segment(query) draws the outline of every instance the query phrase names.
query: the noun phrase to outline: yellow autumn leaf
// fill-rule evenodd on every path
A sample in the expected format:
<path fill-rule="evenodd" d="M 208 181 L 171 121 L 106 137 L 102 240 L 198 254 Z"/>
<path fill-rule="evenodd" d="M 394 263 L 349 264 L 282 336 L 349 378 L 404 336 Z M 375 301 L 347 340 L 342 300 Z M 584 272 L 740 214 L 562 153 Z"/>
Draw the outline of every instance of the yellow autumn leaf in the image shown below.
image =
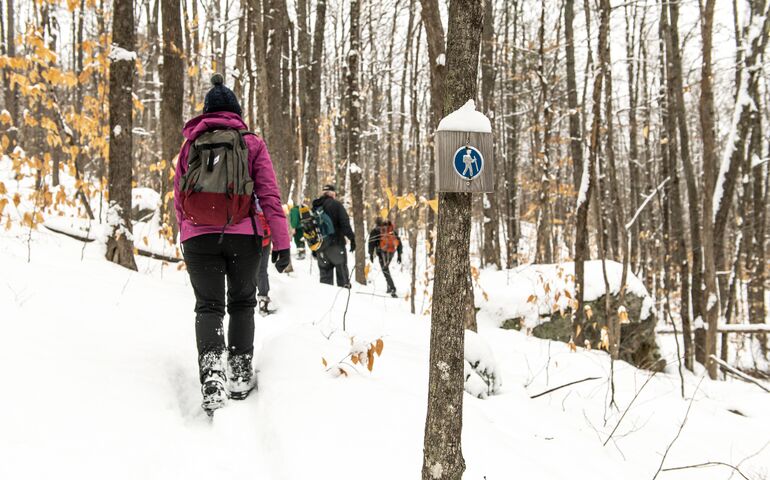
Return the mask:
<path fill-rule="evenodd" d="M 388 198 L 388 210 L 392 210 L 397 204 L 397 199 L 390 188 L 388 188 L 390 187 L 386 188 L 386 194 Z"/>
<path fill-rule="evenodd" d="M 323 356 L 322 358 L 322 363 L 325 368 L 326 366 L 327 368 L 328 364 L 325 358 Z"/>
<path fill-rule="evenodd" d="M 7 192 L 7 190 L 3 182 L 0 182 L 0 194 L 6 194 Z"/>
<path fill-rule="evenodd" d="M 15 207 L 19 207 L 18 206 L 21 201 L 21 197 L 19 193 L 18 192 L 14 194 L 13 201 Z"/>
<path fill-rule="evenodd" d="M 8 203 L 8 200 L 4 198 L 0 199 L 0 216 L 2 215 L 5 207 Z"/>

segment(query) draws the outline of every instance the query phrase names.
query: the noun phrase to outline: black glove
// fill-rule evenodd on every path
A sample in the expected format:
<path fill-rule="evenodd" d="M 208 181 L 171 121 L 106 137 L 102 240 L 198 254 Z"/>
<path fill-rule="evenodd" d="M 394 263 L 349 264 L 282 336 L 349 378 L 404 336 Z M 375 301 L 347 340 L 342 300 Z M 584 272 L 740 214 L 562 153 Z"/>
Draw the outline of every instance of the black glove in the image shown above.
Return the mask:
<path fill-rule="evenodd" d="M 370 262 L 373 263 L 374 261 L 374 254 L 372 253 L 371 252 L 369 256 L 370 258 Z"/>
<path fill-rule="evenodd" d="M 317 258 L 317 252 L 313 250 L 312 249 L 311 254 L 313 258 Z"/>
<path fill-rule="evenodd" d="M 354 238 L 352 239 L 350 239 L 350 252 L 354 252 L 356 247 L 356 243 Z"/>
<path fill-rule="evenodd" d="M 402 256 L 399 252 L 397 259 L 397 263 L 400 264 L 402 263 Z"/>
<path fill-rule="evenodd" d="M 282 273 L 290 264 L 290 249 L 284 249 L 286 250 L 274 251 L 272 253 L 272 263 L 274 263 L 276 268 L 279 273 Z"/>

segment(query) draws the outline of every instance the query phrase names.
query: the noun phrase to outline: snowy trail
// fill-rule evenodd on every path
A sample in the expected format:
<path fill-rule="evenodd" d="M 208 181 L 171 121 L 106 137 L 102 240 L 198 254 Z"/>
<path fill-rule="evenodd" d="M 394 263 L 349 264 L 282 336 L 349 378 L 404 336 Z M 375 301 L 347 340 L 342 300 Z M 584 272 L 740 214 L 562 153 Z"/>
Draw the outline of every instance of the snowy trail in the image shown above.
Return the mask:
<path fill-rule="evenodd" d="M 24 237 L 8 231 L 0 234 L 0 362 L 7 370 L 0 400 L 0 478 L 44 479 L 51 478 L 211 478 L 217 476 L 269 479 L 416 479 L 420 476 L 427 379 L 429 324 L 427 317 L 409 315 L 407 301 L 351 293 L 346 333 L 342 332 L 341 320 L 348 292 L 318 284 L 310 260 L 297 264 L 291 277 L 271 272 L 272 292 L 279 313 L 265 318 L 257 316 L 255 350 L 260 390 L 243 402 L 232 402 L 209 421 L 200 409 L 192 308 L 193 298 L 185 272 L 155 260 L 138 258 L 140 273 L 131 273 L 105 262 L 97 242 L 86 245 L 50 232 L 35 233 L 29 265 Z M 673 437 L 688 403 L 679 397 L 678 377 L 672 372 L 659 374 L 642 394 L 608 448 L 601 444 L 649 373 L 617 363 L 618 409 L 605 409 L 609 363 L 601 351 L 570 353 L 566 345 L 538 340 L 513 331 L 503 331 L 481 323 L 480 337 L 489 345 L 504 379 L 501 394 L 484 400 L 465 395 L 463 445 L 468 479 L 542 478 L 547 479 L 649 479 L 655 471 L 666 443 Z M 718 460 L 736 464 L 770 440 L 770 422 L 766 394 L 739 382 L 705 382 L 697 397 L 686 429 L 669 455 L 667 466 Z M 361 341 L 382 338 L 386 347 L 371 373 L 359 366 L 346 377 L 334 378 L 324 371 L 322 356 L 332 365 L 350 351 L 350 335 Z M 714 469 L 665 473 L 661 479 L 728 479 L 729 471 Z M 770 448 L 741 465 L 757 479 L 770 471 Z M 557 385 L 592 375 L 604 377 L 533 400 L 529 396 Z M 375 294 L 385 288 L 375 268 L 374 283 L 358 290 Z M 406 286 L 406 268 L 394 268 L 397 285 Z M 687 376 L 687 393 L 692 394 L 698 377 Z"/>

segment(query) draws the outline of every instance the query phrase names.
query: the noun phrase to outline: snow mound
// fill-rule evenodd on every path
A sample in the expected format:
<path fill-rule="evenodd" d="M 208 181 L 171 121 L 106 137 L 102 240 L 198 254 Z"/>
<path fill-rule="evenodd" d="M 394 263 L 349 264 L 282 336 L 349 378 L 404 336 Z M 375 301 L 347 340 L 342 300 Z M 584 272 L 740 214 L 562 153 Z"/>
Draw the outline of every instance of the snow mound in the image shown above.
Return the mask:
<path fill-rule="evenodd" d="M 441 120 L 436 131 L 460 131 L 486 133 L 492 133 L 491 121 L 482 113 L 476 110 L 475 105 L 475 101 L 471 99 L 458 109 L 445 117 Z"/>
<path fill-rule="evenodd" d="M 139 210 L 157 210 L 161 204 L 160 194 L 151 188 L 139 187 L 132 189 L 132 208 Z"/>
<path fill-rule="evenodd" d="M 465 334 L 465 347 L 464 351 L 465 365 L 464 373 L 465 381 L 465 388 L 466 392 L 480 399 L 484 399 L 497 393 L 502 385 L 499 371 L 492 351 L 487 342 L 477 333 L 466 329 Z"/>
<path fill-rule="evenodd" d="M 574 303 L 576 298 L 575 291 L 574 262 L 567 262 L 558 264 L 535 264 L 525 265 L 512 270 L 495 271 L 487 270 L 482 273 L 476 291 L 476 304 L 481 307 L 479 316 L 491 321 L 498 326 L 508 318 L 523 318 L 526 328 L 533 328 L 542 322 L 542 316 L 549 315 L 555 310 L 567 311 Z M 585 262 L 585 288 L 584 301 L 593 302 L 606 294 L 602 263 L 599 259 Z M 652 313 L 653 301 L 641 280 L 629 271 L 626 280 L 626 291 L 643 299 L 640 312 L 630 312 L 641 320 L 646 320 Z M 620 292 L 623 267 L 621 263 L 609 260 L 605 262 L 611 296 Z"/>

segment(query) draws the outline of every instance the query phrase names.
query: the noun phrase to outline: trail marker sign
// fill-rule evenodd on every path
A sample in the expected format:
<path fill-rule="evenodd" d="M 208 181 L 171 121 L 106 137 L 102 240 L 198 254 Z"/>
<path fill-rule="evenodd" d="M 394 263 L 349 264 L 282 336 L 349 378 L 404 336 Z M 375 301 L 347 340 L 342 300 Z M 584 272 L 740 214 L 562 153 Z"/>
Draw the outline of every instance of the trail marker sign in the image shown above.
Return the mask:
<path fill-rule="evenodd" d="M 493 148 L 493 138 L 492 133 L 439 130 L 435 136 L 435 149 L 437 184 L 437 191 L 442 192 L 458 192 L 485 193 L 494 192 L 495 186 Z"/>

